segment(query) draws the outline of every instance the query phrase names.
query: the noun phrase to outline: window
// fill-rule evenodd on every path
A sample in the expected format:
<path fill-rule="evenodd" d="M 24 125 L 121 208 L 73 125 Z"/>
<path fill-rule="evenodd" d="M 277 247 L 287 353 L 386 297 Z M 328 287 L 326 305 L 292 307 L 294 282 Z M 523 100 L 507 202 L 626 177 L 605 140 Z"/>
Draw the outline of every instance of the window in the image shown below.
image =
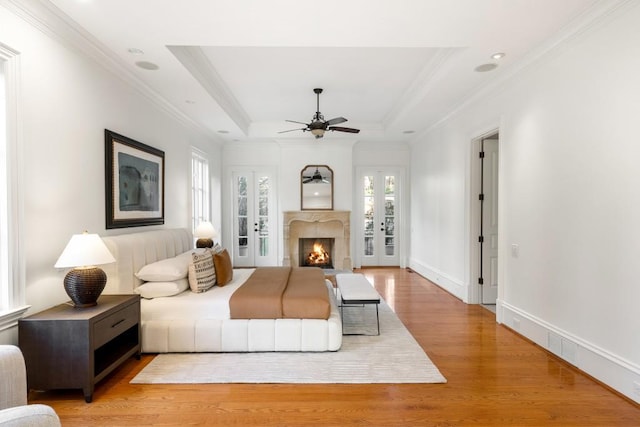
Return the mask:
<path fill-rule="evenodd" d="M 0 44 L 0 331 L 15 326 L 17 321 L 28 308 L 25 304 L 25 290 L 23 258 L 21 250 L 20 240 L 22 226 L 21 217 L 22 202 L 20 184 L 21 157 L 18 150 L 20 146 L 18 132 L 18 95 L 19 57 L 18 53 L 4 45 Z"/>
<path fill-rule="evenodd" d="M 197 226 L 203 221 L 211 221 L 210 208 L 210 183 L 209 168 L 208 159 L 203 155 L 205 154 L 194 148 L 192 150 L 192 232 L 194 232 Z"/>

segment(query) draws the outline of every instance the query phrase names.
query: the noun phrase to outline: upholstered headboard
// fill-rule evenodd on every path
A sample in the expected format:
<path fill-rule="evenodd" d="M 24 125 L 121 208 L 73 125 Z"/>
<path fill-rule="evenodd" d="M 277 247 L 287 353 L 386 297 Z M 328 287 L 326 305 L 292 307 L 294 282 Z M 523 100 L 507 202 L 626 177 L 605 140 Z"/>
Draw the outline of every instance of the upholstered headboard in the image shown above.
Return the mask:
<path fill-rule="evenodd" d="M 103 237 L 103 240 L 116 259 L 116 263 L 100 266 L 107 273 L 107 283 L 103 294 L 130 294 L 142 283 L 135 275 L 142 267 L 153 262 L 176 256 L 193 248 L 193 239 L 190 231 L 181 228 L 179 229 L 167 229 Z"/>

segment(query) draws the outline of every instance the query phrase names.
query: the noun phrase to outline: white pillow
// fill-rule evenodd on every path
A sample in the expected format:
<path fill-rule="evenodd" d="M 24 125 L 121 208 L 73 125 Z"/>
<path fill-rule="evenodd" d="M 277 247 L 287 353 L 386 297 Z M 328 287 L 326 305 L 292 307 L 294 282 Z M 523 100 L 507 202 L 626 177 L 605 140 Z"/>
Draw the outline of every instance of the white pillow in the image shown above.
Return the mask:
<path fill-rule="evenodd" d="M 188 251 L 175 257 L 162 260 L 146 265 L 140 269 L 140 271 L 135 276 L 144 281 L 151 281 L 168 282 L 186 278 L 188 274 L 189 264 L 191 260 L 191 255 L 192 251 Z"/>
<path fill-rule="evenodd" d="M 135 289 L 135 293 L 146 299 L 150 299 L 160 297 L 167 297 L 179 294 L 188 289 L 189 289 L 189 283 L 187 278 L 183 278 L 172 282 L 147 282 L 139 286 Z"/>

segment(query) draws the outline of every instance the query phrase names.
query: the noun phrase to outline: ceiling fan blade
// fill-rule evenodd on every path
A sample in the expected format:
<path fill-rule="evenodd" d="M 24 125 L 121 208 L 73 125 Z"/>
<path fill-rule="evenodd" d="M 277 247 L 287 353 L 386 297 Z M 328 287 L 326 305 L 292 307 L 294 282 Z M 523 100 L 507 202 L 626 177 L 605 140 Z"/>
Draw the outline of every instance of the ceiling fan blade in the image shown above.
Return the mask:
<path fill-rule="evenodd" d="M 284 120 L 287 122 L 295 123 L 300 124 L 304 124 L 302 125 L 308 126 L 308 124 L 303 122 L 296 121 L 290 120 Z"/>
<path fill-rule="evenodd" d="M 306 128 L 299 128 L 297 129 L 293 129 L 282 131 L 277 132 L 280 133 L 285 133 L 295 131 L 301 131 L 299 130 L 305 131 L 308 129 Z"/>
<path fill-rule="evenodd" d="M 350 128 L 346 127 L 332 126 L 327 129 L 328 130 L 333 131 L 337 131 L 351 133 L 358 133 L 361 131 L 358 129 Z"/>
<path fill-rule="evenodd" d="M 346 118 L 342 117 L 337 117 L 326 121 L 326 124 L 330 126 L 346 122 L 347 120 Z"/>

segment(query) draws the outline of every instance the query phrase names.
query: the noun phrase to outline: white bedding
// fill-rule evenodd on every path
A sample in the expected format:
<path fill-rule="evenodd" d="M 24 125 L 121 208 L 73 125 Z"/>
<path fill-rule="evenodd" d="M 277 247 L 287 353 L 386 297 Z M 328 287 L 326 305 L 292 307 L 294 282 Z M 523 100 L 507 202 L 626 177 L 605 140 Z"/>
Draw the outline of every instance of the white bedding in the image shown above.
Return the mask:
<path fill-rule="evenodd" d="M 240 352 L 263 351 L 301 351 L 305 352 L 336 351 L 340 349 L 342 341 L 342 326 L 337 304 L 332 287 L 328 287 L 331 304 L 331 311 L 329 319 L 230 319 L 228 301 L 232 293 L 252 273 L 253 269 L 234 269 L 234 281 L 220 288 L 200 294 L 192 293 L 189 289 L 178 295 L 141 301 L 141 323 L 142 353 L 190 352 Z M 159 230 L 110 236 L 105 236 L 103 240 L 116 259 L 116 263 L 104 265 L 108 278 L 104 294 L 132 294 L 143 282 L 135 275 L 143 267 L 155 262 L 177 256 L 193 248 L 193 239 L 189 231 L 184 229 L 165 229 Z"/>
<path fill-rule="evenodd" d="M 193 292 L 189 289 L 175 296 L 141 300 L 141 318 L 142 322 L 154 320 L 171 320 L 175 319 L 188 320 L 210 319 L 221 320 L 230 319 L 229 298 L 247 279 L 255 269 L 234 269 L 232 281 L 223 287 L 215 286 L 206 292 L 198 293 Z"/>

